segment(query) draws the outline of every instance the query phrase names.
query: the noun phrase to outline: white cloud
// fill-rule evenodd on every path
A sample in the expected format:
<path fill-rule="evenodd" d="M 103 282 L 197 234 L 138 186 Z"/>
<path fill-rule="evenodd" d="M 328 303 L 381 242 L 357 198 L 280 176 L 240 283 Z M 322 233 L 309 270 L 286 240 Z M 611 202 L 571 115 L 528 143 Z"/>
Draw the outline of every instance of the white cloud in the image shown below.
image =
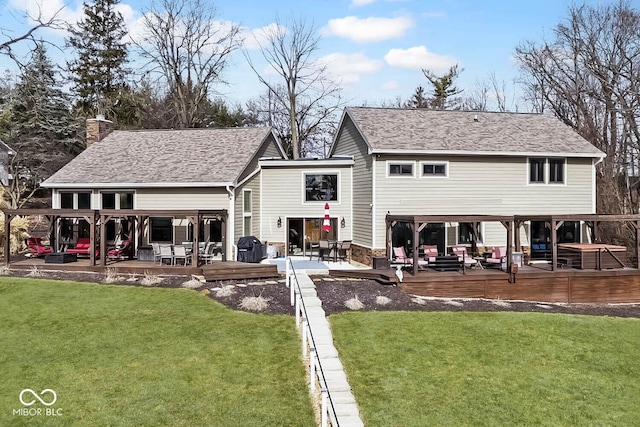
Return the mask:
<path fill-rule="evenodd" d="M 10 0 L 7 4 L 7 8 L 11 11 L 8 13 L 14 13 L 18 16 L 22 14 L 27 16 L 26 24 L 30 26 L 34 25 L 37 20 L 45 22 L 54 17 L 59 21 L 66 23 L 76 23 L 83 15 L 83 9 L 81 4 L 78 4 L 76 10 L 69 6 L 62 0 Z M 62 36 L 67 35 L 66 29 L 58 28 L 46 28 L 42 30 Z"/>
<path fill-rule="evenodd" d="M 342 37 L 363 43 L 366 42 L 374 42 L 391 39 L 396 39 L 402 37 L 407 30 L 413 26 L 413 22 L 411 18 L 407 17 L 387 18 L 374 17 L 364 18 L 359 18 L 355 16 L 346 16 L 348 17 L 333 19 L 329 20 L 327 26 L 322 29 L 323 34 L 327 36 L 335 36 Z"/>
<path fill-rule="evenodd" d="M 377 0 L 353 0 L 352 2 L 352 6 L 362 6 L 374 3 Z"/>
<path fill-rule="evenodd" d="M 400 85 L 397 81 L 393 80 L 386 82 L 382 84 L 381 89 L 385 91 L 394 91 L 400 89 Z"/>
<path fill-rule="evenodd" d="M 318 62 L 325 65 L 330 73 L 340 81 L 345 84 L 354 83 L 359 81 L 362 74 L 371 74 L 377 72 L 383 65 L 382 61 L 367 58 L 364 54 L 360 53 L 350 54 L 334 53 L 320 58 Z"/>
<path fill-rule="evenodd" d="M 437 74 L 446 73 L 450 67 L 460 62 L 452 57 L 444 55 L 440 55 L 429 51 L 425 46 L 418 46 L 407 49 L 391 49 L 384 57 L 387 64 L 393 67 L 415 70 L 426 69 L 430 70 Z"/>
<path fill-rule="evenodd" d="M 252 50 L 257 49 L 261 49 L 261 46 L 267 46 L 269 37 L 279 33 L 286 32 L 286 28 L 274 23 L 268 25 L 257 29 L 242 28 L 240 34 L 244 41 L 244 47 Z"/>

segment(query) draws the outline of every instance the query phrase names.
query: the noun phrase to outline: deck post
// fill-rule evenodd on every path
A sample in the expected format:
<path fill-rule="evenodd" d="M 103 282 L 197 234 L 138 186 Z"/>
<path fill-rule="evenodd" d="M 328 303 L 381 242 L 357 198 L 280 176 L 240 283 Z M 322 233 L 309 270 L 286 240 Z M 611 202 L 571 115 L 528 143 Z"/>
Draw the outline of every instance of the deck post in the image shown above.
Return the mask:
<path fill-rule="evenodd" d="M 11 236 L 10 231 L 10 224 L 13 218 L 13 215 L 5 213 L 4 234 L 5 232 L 4 251 L 5 265 L 8 266 L 10 259 L 10 240 Z"/>
<path fill-rule="evenodd" d="M 636 268 L 640 269 L 640 221 L 636 221 L 635 223 L 636 233 Z"/>

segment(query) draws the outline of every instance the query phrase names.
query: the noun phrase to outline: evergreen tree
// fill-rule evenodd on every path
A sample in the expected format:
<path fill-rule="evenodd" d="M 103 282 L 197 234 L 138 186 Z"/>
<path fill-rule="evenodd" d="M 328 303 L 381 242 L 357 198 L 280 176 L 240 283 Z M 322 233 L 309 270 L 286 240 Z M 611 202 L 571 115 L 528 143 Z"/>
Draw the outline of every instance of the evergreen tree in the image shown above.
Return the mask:
<path fill-rule="evenodd" d="M 433 98 L 432 103 L 434 109 L 441 109 L 454 108 L 456 107 L 451 105 L 450 98 L 462 92 L 462 90 L 454 86 L 454 81 L 463 70 L 458 70 L 458 63 L 449 69 L 448 73 L 442 76 L 436 76 L 432 71 L 424 69 L 422 71 L 425 76 L 433 86 Z"/>
<path fill-rule="evenodd" d="M 65 164 L 83 149 L 81 141 L 77 136 L 78 127 L 70 112 L 68 98 L 61 88 L 56 76 L 55 68 L 47 56 L 43 42 L 38 42 L 32 53 L 31 58 L 14 89 L 9 105 L 11 128 L 3 128 L 1 138 L 17 151 L 9 170 L 20 184 L 11 190 L 12 205 L 16 206 L 30 196 L 38 188 L 38 184 Z"/>
<path fill-rule="evenodd" d="M 122 38 L 127 34 L 123 16 L 114 9 L 120 0 L 96 0 L 93 4 L 83 3 L 85 18 L 79 22 L 77 28 L 69 28 L 71 35 L 66 42 L 77 51 L 77 59 L 67 64 L 74 84 L 74 89 L 77 99 L 76 108 L 86 116 L 94 116 L 101 113 L 110 120 L 119 121 L 116 113 L 118 101 L 123 92 L 127 92 L 126 83 L 127 47 Z"/>

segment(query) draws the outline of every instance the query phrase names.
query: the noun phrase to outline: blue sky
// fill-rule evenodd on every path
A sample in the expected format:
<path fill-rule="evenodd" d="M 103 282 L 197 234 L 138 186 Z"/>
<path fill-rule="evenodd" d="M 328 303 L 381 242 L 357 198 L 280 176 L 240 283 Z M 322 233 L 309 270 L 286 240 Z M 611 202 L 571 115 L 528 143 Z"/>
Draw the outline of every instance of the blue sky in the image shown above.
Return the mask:
<path fill-rule="evenodd" d="M 246 40 L 251 41 L 257 32 L 279 20 L 284 23 L 291 18 L 303 18 L 317 27 L 321 36 L 318 58 L 325 62 L 344 89 L 343 95 L 351 105 L 377 105 L 382 101 L 391 101 L 397 98 L 408 99 L 418 85 L 429 86 L 420 68 L 432 69 L 436 74 L 444 74 L 450 66 L 457 63 L 464 69 L 457 84 L 468 93 L 474 90 L 477 79 L 487 80 L 490 73 L 506 83 L 509 100 L 516 90 L 511 83 L 519 73 L 513 58 L 516 45 L 526 40 L 540 40 L 544 37 L 551 38 L 551 30 L 566 18 L 570 0 L 268 0 L 229 0 L 215 2 L 219 19 L 241 26 Z M 38 2 L 46 14 L 67 5 L 59 15 L 70 23 L 82 16 L 82 1 L 69 0 L 0 0 L 0 26 L 5 33 L 25 28 L 26 23 L 18 18 L 24 10 L 36 11 Z M 231 85 L 215 88 L 230 102 L 244 102 L 264 91 L 248 65 L 242 53 L 236 52 L 224 77 Z M 144 9 L 151 7 L 151 0 L 121 0 L 120 9 L 130 29 L 135 33 Z M 38 35 L 62 46 L 64 34 L 43 30 Z M 259 68 L 263 67 L 259 51 L 252 49 L 249 42 L 247 49 Z M 63 64 L 66 53 L 49 49 L 50 56 Z M 0 57 L 0 71 L 13 68 L 6 58 Z M 585 0 L 588 5 L 606 4 L 611 1 Z M 630 3 L 637 8 L 640 0 L 635 0 Z"/>

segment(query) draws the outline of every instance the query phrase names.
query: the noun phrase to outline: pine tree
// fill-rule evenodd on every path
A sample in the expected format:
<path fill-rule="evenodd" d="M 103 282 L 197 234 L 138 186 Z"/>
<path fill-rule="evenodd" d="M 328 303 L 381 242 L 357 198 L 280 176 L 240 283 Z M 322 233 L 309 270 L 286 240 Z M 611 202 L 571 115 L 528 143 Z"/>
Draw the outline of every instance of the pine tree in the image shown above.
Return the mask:
<path fill-rule="evenodd" d="M 126 92 L 127 58 L 127 47 L 123 40 L 127 33 L 123 16 L 114 9 L 120 0 L 96 0 L 94 4 L 83 3 L 85 18 L 79 22 L 77 28 L 69 28 L 71 35 L 66 42 L 77 51 L 77 59 L 67 64 L 74 84 L 74 91 L 78 98 L 76 108 L 86 116 L 94 116 L 101 113 L 110 120 L 118 121 L 114 109 L 122 92 Z"/>
<path fill-rule="evenodd" d="M 78 124 L 71 116 L 68 97 L 62 90 L 54 66 L 47 56 L 43 41 L 39 42 L 34 49 L 30 59 L 13 90 L 9 105 L 11 129 L 3 128 L 2 139 L 17 151 L 10 166 L 12 174 L 19 179 L 21 185 L 8 190 L 17 194 L 11 194 L 13 201 L 12 205 L 16 205 L 18 201 L 29 197 L 38 187 L 39 182 L 49 176 L 82 150 L 81 140 L 77 136 Z"/>

